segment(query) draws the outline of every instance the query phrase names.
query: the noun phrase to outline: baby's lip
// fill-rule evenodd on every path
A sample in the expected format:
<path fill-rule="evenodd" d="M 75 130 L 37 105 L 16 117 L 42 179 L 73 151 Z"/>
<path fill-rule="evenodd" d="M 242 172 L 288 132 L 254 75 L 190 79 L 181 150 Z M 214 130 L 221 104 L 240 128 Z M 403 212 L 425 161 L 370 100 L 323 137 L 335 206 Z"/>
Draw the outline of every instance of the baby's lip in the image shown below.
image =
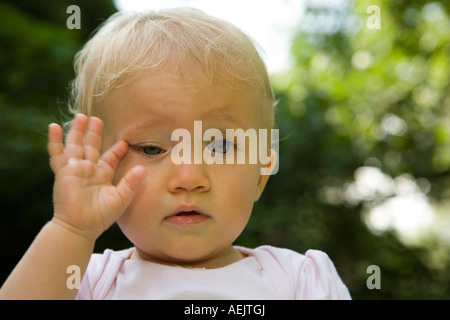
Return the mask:
<path fill-rule="evenodd" d="M 182 227 L 180 228 L 188 227 L 188 228 L 203 224 L 204 222 L 208 221 L 211 217 L 205 213 L 195 205 L 181 205 L 172 213 L 166 217 L 165 217 L 164 221 L 168 223 L 173 226 Z"/>
<path fill-rule="evenodd" d="M 180 206 L 175 210 L 175 211 L 166 217 L 166 219 L 174 216 L 178 216 L 199 215 L 203 215 L 207 217 L 211 217 L 203 211 L 198 207 L 194 205 L 191 205 L 185 204 Z"/>

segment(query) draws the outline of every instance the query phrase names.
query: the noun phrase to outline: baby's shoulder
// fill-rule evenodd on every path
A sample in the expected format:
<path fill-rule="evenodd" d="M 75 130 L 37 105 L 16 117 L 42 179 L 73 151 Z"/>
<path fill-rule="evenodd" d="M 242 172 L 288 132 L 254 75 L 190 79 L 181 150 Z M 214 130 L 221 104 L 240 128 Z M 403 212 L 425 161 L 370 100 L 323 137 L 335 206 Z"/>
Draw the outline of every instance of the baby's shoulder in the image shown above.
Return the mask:
<path fill-rule="evenodd" d="M 128 260 L 134 249 L 133 247 L 126 249 L 120 250 L 116 250 L 106 249 L 101 253 L 93 253 L 90 258 L 89 265 L 92 268 L 103 268 L 107 265 L 121 265 L 127 258 Z"/>
<path fill-rule="evenodd" d="M 77 295 L 77 299 L 104 299 L 115 280 L 120 269 L 123 264 L 130 256 L 134 248 L 127 249 L 115 251 L 107 249 L 102 253 L 96 253 L 92 254 L 86 271 Z"/>
<path fill-rule="evenodd" d="M 238 248 L 244 253 L 252 256 L 256 258 L 264 271 L 271 277 L 273 282 L 277 285 L 281 296 L 295 296 L 295 299 L 326 299 L 341 298 L 348 299 L 350 296 L 337 271 L 333 262 L 325 252 L 311 249 L 302 254 L 289 249 L 264 245 L 254 249 Z"/>
<path fill-rule="evenodd" d="M 332 263 L 329 257 L 325 252 L 318 250 L 311 249 L 302 254 L 290 249 L 271 246 L 267 245 L 263 245 L 256 248 L 252 249 L 241 247 L 237 247 L 240 251 L 247 255 L 253 256 L 259 261 L 263 263 L 271 263 L 276 262 L 280 266 L 285 268 L 288 266 L 293 267 L 298 270 L 298 268 L 303 266 L 305 263 L 310 262 L 324 264 Z"/>

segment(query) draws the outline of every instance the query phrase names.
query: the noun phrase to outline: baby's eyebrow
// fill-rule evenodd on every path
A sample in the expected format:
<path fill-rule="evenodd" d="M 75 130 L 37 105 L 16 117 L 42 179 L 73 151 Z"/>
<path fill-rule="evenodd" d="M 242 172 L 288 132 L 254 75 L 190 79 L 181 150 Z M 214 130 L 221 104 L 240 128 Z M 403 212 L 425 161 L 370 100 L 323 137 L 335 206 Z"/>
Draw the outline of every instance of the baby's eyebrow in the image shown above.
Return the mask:
<path fill-rule="evenodd" d="M 126 139 L 132 137 L 137 134 L 151 130 L 153 131 L 165 129 L 170 131 L 171 127 L 167 118 L 160 117 L 154 116 L 156 117 L 148 117 L 141 119 L 119 131 L 118 136 L 122 139 Z M 216 128 L 224 132 L 228 129 L 242 128 L 244 131 L 248 129 L 239 119 L 229 114 L 222 112 L 216 112 L 218 111 L 209 113 L 200 119 L 203 123 L 203 130 L 210 128 Z"/>
<path fill-rule="evenodd" d="M 210 122 L 218 123 L 222 124 L 218 127 L 231 129 L 234 128 L 241 128 L 245 130 L 249 127 L 244 125 L 243 124 L 238 118 L 234 117 L 233 116 L 226 113 L 218 112 L 213 112 L 209 114 L 208 115 L 207 119 L 211 119 L 212 121 Z M 233 125 L 231 127 L 227 126 L 229 125 Z"/>
<path fill-rule="evenodd" d="M 167 126 L 166 122 L 163 121 L 159 118 L 148 118 L 139 121 L 136 123 L 125 128 L 120 132 L 120 136 L 125 137 L 142 131 L 143 130 L 147 130 L 150 128 L 156 130 Z"/>

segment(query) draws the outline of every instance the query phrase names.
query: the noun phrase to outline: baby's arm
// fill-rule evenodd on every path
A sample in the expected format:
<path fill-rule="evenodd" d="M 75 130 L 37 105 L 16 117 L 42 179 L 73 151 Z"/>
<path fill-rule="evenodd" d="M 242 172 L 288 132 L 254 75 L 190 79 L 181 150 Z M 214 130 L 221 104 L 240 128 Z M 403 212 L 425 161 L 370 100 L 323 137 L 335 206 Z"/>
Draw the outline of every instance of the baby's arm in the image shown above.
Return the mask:
<path fill-rule="evenodd" d="M 119 218 L 131 202 L 136 192 L 146 175 L 146 169 L 139 166 L 130 170 L 116 186 L 112 185 L 116 168 L 128 149 L 128 144 L 124 141 L 119 141 L 101 156 L 102 132 L 103 124 L 100 119 L 79 114 L 75 117 L 72 127 L 69 132 L 64 147 L 61 126 L 54 124 L 49 125 L 49 138 L 48 149 L 50 156 L 50 165 L 55 175 L 54 194 L 54 217 L 45 225 L 0 290 L 0 299 L 74 299 L 78 291 L 67 288 L 67 267 L 76 264 L 84 275 L 97 238 Z"/>

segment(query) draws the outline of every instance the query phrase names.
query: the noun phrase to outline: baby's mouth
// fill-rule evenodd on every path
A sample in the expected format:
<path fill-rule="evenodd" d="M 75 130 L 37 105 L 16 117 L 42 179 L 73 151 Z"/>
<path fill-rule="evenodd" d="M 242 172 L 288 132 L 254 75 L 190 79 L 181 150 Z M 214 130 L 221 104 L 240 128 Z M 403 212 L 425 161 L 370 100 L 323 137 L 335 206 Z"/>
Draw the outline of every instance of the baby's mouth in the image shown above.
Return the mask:
<path fill-rule="evenodd" d="M 165 221 L 169 223 L 174 225 L 181 226 L 195 225 L 203 222 L 211 218 L 210 216 L 201 211 L 199 208 L 191 206 L 182 206 L 177 209 L 170 215 L 165 218 Z"/>
<path fill-rule="evenodd" d="M 184 211 L 179 213 L 178 213 L 174 216 L 186 216 L 198 215 L 202 214 L 196 211 Z"/>

